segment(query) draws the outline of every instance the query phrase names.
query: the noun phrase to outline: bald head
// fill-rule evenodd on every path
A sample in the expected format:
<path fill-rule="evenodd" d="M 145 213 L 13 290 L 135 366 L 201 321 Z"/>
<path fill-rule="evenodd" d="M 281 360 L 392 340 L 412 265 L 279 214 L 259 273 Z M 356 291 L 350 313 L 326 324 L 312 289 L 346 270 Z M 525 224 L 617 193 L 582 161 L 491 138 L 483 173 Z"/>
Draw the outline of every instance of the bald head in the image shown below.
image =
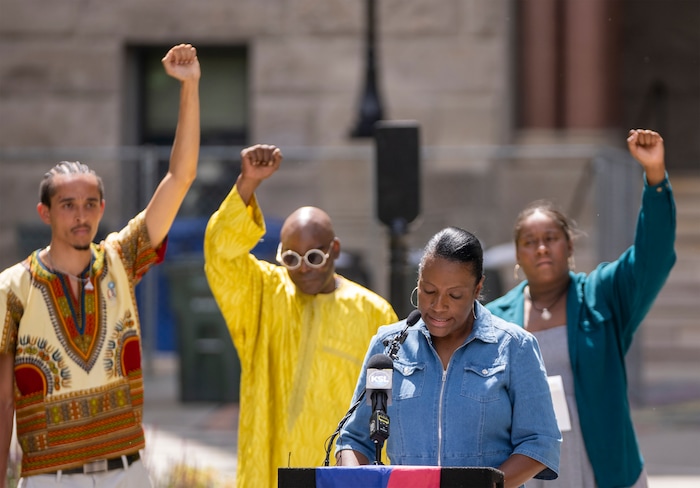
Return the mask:
<path fill-rule="evenodd" d="M 304 293 L 312 295 L 320 293 L 329 293 L 335 290 L 336 286 L 335 275 L 335 261 L 338 257 L 340 252 L 340 243 L 335 234 L 329 215 L 319 208 L 306 206 L 299 208 L 290 215 L 285 221 L 280 232 L 281 252 L 292 251 L 303 257 L 310 249 L 317 249 L 327 254 L 327 261 L 320 267 L 310 266 L 304 263 L 296 269 L 288 269 L 289 276 L 299 289 Z"/>
<path fill-rule="evenodd" d="M 335 234 L 330 217 L 326 212 L 316 207 L 306 206 L 298 209 L 288 216 L 284 223 L 280 232 L 280 239 L 282 243 L 288 242 L 290 240 L 297 240 L 301 238 L 317 240 L 320 242 L 326 243 L 335 237 Z"/>

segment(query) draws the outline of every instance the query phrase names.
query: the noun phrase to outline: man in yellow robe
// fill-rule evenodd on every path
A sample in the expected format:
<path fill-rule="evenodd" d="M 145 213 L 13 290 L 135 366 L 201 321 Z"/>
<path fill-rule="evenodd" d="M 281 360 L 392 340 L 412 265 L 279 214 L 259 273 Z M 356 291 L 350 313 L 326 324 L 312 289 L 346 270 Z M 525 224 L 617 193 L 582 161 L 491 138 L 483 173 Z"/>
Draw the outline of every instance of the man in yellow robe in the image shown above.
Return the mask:
<path fill-rule="evenodd" d="M 241 172 L 234 187 L 208 223 L 204 241 L 205 270 L 209 284 L 225 319 L 240 358 L 242 372 L 241 379 L 237 487 L 277 487 L 277 470 L 281 467 L 314 467 L 323 464 L 325 443 L 347 411 L 369 341 L 379 326 L 397 321 L 397 316 L 388 302 L 373 292 L 335 273 L 334 263 L 340 253 L 340 242 L 334 233 L 330 217 L 316 207 L 301 207 L 285 220 L 280 233 L 279 266 L 259 260 L 249 252 L 265 233 L 264 217 L 253 192 L 278 169 L 282 160 L 281 151 L 274 146 L 256 145 L 242 151 Z"/>

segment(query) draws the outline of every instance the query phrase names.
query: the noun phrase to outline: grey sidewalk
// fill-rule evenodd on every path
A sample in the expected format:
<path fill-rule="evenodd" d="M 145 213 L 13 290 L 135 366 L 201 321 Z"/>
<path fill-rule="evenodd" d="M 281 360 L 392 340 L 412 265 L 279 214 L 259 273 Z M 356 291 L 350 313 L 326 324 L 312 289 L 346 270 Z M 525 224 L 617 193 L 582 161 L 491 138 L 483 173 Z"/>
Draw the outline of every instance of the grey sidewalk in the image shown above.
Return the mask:
<path fill-rule="evenodd" d="M 144 453 L 144 460 L 158 485 L 164 485 L 170 474 L 177 467 L 186 466 L 199 472 L 210 473 L 215 477 L 217 487 L 234 486 L 236 467 L 238 412 L 238 404 L 192 403 L 183 403 L 179 402 L 178 363 L 175 357 L 166 355 L 154 359 L 151 373 L 144 376 L 145 391 L 144 422 L 146 434 L 146 449 Z"/>
<path fill-rule="evenodd" d="M 174 466 L 185 465 L 211 473 L 216 479 L 214 486 L 232 486 L 235 479 L 238 411 L 238 404 L 184 403 L 178 402 L 177 360 L 171 357 L 161 357 L 154 361 L 153 371 L 145 378 L 146 398 L 144 419 L 147 435 L 147 446 L 144 459 L 158 479 L 163 479 Z M 696 400 L 634 410 L 634 419 L 650 479 L 650 488 L 700 488 L 700 391 Z"/>
<path fill-rule="evenodd" d="M 649 475 L 651 488 L 667 488 L 676 487 L 681 488 L 700 487 L 700 401 L 696 400 L 674 404 L 634 410 L 634 421 Z"/>

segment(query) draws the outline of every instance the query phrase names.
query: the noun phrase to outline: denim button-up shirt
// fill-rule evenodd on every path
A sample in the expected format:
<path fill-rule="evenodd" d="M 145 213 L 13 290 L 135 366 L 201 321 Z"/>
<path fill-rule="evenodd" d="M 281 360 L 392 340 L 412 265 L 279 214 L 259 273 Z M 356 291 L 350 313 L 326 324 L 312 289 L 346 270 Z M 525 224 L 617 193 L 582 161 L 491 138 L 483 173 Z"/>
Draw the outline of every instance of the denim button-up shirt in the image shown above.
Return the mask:
<path fill-rule="evenodd" d="M 543 479 L 555 479 L 558 472 L 561 437 L 555 417 L 549 388 L 539 348 L 532 334 L 495 316 L 477 302 L 474 328 L 463 345 L 455 351 L 445 371 L 432 343 L 429 331 L 422 319 L 410 329 L 394 363 L 390 404 L 386 409 L 391 422 L 386 448 L 390 463 L 396 465 L 420 465 L 498 467 L 512 454 L 522 454 L 543 463 L 547 468 L 536 476 Z M 369 435 L 369 422 L 372 406 L 364 400 L 341 429 L 335 450 L 351 449 L 360 452 L 371 461 L 375 459 L 375 446 Z M 395 324 L 381 327 L 371 341 L 353 397 L 353 405 L 365 389 L 367 362 L 374 354 L 387 352 L 387 344 L 404 329 L 405 320 Z"/>

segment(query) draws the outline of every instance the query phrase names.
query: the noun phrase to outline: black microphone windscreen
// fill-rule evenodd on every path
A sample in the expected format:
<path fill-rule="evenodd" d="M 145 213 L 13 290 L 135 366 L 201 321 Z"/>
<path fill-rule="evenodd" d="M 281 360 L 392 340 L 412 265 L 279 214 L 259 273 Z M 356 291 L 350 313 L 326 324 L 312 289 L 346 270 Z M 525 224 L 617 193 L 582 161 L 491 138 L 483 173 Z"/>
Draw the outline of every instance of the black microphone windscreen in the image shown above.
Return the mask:
<path fill-rule="evenodd" d="M 409 314 L 406 320 L 406 327 L 410 327 L 414 325 L 419 321 L 421 317 L 421 313 L 420 311 L 416 309 L 409 313 Z"/>
<path fill-rule="evenodd" d="M 379 353 L 370 357 L 367 364 L 367 369 L 386 369 L 393 370 L 393 362 L 389 356 L 385 354 Z"/>

